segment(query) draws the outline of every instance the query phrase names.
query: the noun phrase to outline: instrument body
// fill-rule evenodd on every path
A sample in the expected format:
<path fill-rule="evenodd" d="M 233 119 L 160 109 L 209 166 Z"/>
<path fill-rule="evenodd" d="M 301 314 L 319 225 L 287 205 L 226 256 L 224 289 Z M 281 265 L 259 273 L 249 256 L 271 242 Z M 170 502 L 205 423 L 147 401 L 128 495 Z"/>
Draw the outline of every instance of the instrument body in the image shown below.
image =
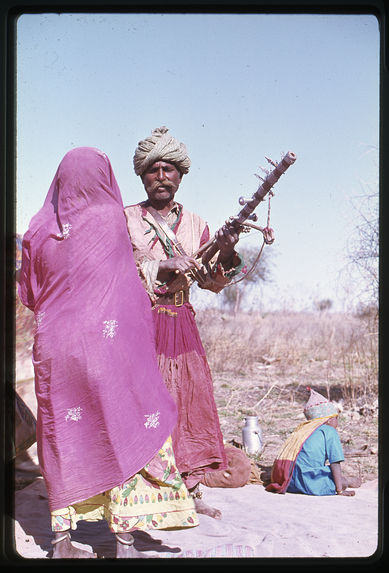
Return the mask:
<path fill-rule="evenodd" d="M 267 226 L 263 228 L 251 222 L 258 219 L 254 212 L 259 203 L 263 201 L 280 177 L 296 160 L 296 155 L 290 151 L 277 163 L 266 157 L 267 161 L 273 165 L 274 169 L 270 171 L 260 168 L 268 174 L 264 179 L 258 175 L 256 176 L 263 181 L 250 199 L 240 197 L 239 202 L 243 207 L 238 215 L 230 217 L 224 224 L 239 234 L 252 228 L 262 232 L 264 239 L 264 243 L 271 244 L 274 240 L 274 235 L 269 223 L 269 215 Z M 183 274 L 191 281 L 196 281 L 201 288 L 208 288 L 211 283 L 218 288 L 217 293 L 226 286 L 224 282 L 219 285 L 217 280 L 211 278 L 210 263 L 220 249 L 218 245 L 215 235 L 192 255 L 194 259 L 198 259 L 199 265 Z M 148 211 L 154 219 L 155 225 L 171 242 L 174 251 L 177 255 L 188 256 L 172 230 L 166 223 L 157 210 L 149 206 Z M 182 289 L 182 284 L 176 281 L 182 281 L 182 275 L 176 270 L 177 276 L 168 283 L 173 293 L 175 288 Z"/>

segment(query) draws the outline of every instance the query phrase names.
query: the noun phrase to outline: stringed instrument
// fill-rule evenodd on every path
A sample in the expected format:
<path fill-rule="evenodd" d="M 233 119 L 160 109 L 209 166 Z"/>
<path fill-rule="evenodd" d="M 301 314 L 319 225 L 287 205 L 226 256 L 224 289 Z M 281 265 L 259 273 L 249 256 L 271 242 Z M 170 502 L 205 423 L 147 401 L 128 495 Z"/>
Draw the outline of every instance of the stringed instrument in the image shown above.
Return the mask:
<path fill-rule="evenodd" d="M 257 221 L 257 215 L 253 212 L 256 208 L 264 199 L 281 176 L 295 161 L 296 157 L 295 153 L 290 151 L 284 155 L 281 161 L 277 163 L 265 156 L 266 160 L 275 167 L 270 173 L 267 169 L 261 168 L 268 175 L 264 178 L 257 174 L 256 175 L 262 182 L 250 199 L 240 197 L 239 202 L 243 207 L 238 215 L 230 217 L 224 224 L 239 233 L 246 228 L 253 228 L 259 230 L 263 233 L 265 242 L 269 244 L 274 240 L 272 231 L 268 226 L 264 228 L 257 226 L 250 221 Z M 214 237 L 199 248 L 194 254 L 194 258 L 201 258 L 202 264 L 207 264 L 219 250 L 215 237 Z"/>
<path fill-rule="evenodd" d="M 238 215 L 230 217 L 225 223 L 225 225 L 239 234 L 253 228 L 262 232 L 264 239 L 264 243 L 271 244 L 274 240 L 273 230 L 269 226 L 269 212 L 267 226 L 263 228 L 252 222 L 257 220 L 257 216 L 254 212 L 259 203 L 262 202 L 282 175 L 296 160 L 296 155 L 290 151 L 277 163 L 265 156 L 266 160 L 275 168 L 269 172 L 266 168 L 260 167 L 266 174 L 265 178 L 255 174 L 262 182 L 250 199 L 239 197 L 239 204 L 243 206 Z M 193 280 L 197 281 L 200 286 L 204 285 L 205 276 L 208 275 L 207 268 L 208 264 L 213 258 L 219 250 L 215 236 L 197 250 L 192 256 L 200 262 L 202 270 L 192 269 L 184 274 Z M 155 209 L 148 207 L 149 213 L 154 217 L 156 225 L 170 240 L 174 251 L 179 255 L 187 255 L 174 233 Z"/>

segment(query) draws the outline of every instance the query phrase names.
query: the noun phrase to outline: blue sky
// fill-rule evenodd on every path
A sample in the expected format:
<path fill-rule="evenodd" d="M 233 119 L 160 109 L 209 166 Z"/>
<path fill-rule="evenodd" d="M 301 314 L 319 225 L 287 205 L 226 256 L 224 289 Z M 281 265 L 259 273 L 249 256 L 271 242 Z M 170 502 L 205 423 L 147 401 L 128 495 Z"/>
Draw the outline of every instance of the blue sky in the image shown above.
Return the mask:
<path fill-rule="evenodd" d="M 379 26 L 373 15 L 187 14 L 42 14 L 20 15 L 17 25 L 17 232 L 24 233 L 33 214 L 40 208 L 61 158 L 71 148 L 86 145 L 101 148 L 110 158 L 126 205 L 145 199 L 141 181 L 132 170 L 132 158 L 137 142 L 150 134 L 153 128 L 166 124 L 171 133 L 186 144 L 193 165 L 178 190 L 177 199 L 207 220 L 213 232 L 240 209 L 239 196 L 252 196 L 259 184 L 254 175 L 265 162 L 265 154 L 277 160 L 289 149 L 297 154 L 297 160 L 275 187 L 271 221 L 277 239 L 271 248 L 273 282 L 262 287 L 260 307 L 309 309 L 314 301 L 329 298 L 339 310 L 351 304 L 361 285 L 345 272 L 347 248 L 358 218 L 355 208 L 360 197 L 378 186 L 379 110 Z M 248 244 L 261 244 L 258 235 L 250 234 L 241 240 Z M 262 204 L 257 210 L 261 225 L 266 219 L 266 208 Z"/>

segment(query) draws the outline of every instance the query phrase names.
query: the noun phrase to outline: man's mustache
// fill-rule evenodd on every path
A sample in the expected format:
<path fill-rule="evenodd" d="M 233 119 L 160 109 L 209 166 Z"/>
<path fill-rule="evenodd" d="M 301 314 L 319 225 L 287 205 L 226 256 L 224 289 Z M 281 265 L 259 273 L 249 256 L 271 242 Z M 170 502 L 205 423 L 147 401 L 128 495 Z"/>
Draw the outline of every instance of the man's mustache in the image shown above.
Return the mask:
<path fill-rule="evenodd" d="M 162 186 L 169 189 L 175 190 L 177 187 L 175 184 L 170 181 L 166 179 L 165 180 L 159 181 L 154 181 L 151 185 L 150 190 L 151 192 L 155 191 L 158 187 Z"/>

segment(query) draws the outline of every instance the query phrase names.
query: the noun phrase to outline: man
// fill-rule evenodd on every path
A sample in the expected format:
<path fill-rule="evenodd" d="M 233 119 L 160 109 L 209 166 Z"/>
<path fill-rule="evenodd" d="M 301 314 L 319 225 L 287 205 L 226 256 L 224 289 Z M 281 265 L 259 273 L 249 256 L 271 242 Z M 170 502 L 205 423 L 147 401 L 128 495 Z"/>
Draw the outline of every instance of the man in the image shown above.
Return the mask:
<path fill-rule="evenodd" d="M 242 262 L 234 248 L 239 236 L 224 226 L 215 236 L 219 250 L 205 272 L 200 263 L 193 255 L 203 245 L 209 240 L 209 227 L 198 215 L 188 212 L 174 199 L 184 174 L 189 172 L 190 162 L 185 146 L 169 134 L 166 126 L 153 130 L 152 135 L 139 143 L 134 156 L 135 173 L 140 176 L 148 197 L 146 201 L 125 208 L 128 230 L 140 276 L 152 303 L 153 313 L 156 329 L 156 341 L 159 366 L 164 380 L 178 407 L 178 420 L 172 436 L 177 466 L 195 500 L 196 511 L 217 518 L 221 517 L 220 511 L 203 503 L 198 485 L 206 472 L 226 468 L 226 458 L 213 391 L 213 383 L 209 367 L 194 318 L 194 311 L 189 302 L 189 289 L 196 278 L 200 287 L 219 292 L 241 268 Z"/>

